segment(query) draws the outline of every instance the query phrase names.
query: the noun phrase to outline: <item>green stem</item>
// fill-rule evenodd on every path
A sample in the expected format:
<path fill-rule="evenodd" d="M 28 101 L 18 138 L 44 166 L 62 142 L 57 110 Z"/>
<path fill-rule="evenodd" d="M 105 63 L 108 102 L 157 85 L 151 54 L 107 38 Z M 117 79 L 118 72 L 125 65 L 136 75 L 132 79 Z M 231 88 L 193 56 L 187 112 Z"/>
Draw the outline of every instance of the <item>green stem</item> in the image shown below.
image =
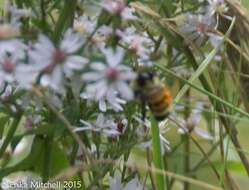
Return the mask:
<path fill-rule="evenodd" d="M 149 148 L 146 149 L 146 153 L 147 163 L 150 168 L 152 164 L 150 163 L 152 162 L 151 159 L 151 153 Z M 152 172 L 150 171 L 148 171 L 149 173 L 150 178 L 152 187 L 152 189 L 156 189 L 156 185 L 154 177 Z"/>
<path fill-rule="evenodd" d="M 75 163 L 76 158 L 77 154 L 77 153 L 79 146 L 76 141 L 75 143 L 74 141 L 73 147 L 73 151 L 72 149 L 70 160 L 70 164 L 73 166 Z"/>
<path fill-rule="evenodd" d="M 52 149 L 53 143 L 53 137 L 51 136 L 47 136 L 49 137 L 46 137 L 44 145 L 45 147 L 44 155 L 43 176 L 43 181 L 45 182 L 49 179 L 50 175 L 51 158 L 52 154 L 51 156 L 52 151 L 53 147 Z"/>
<path fill-rule="evenodd" d="M 190 169 L 190 143 L 188 134 L 185 134 L 184 136 L 183 134 L 183 138 L 185 142 L 184 147 L 185 156 L 184 157 L 184 169 L 185 174 L 189 174 L 188 173 Z M 190 110 L 189 106 L 185 106 L 184 115 L 186 121 L 187 121 L 190 115 L 191 110 Z M 188 89 L 186 93 L 186 105 L 189 105 L 190 103 L 190 89 Z M 190 185 L 188 184 L 190 183 L 185 182 L 184 185 L 184 190 L 188 190 Z M 189 130 L 191 130 L 190 128 Z"/>
<path fill-rule="evenodd" d="M 41 20 L 44 25 L 46 22 L 46 6 L 44 0 L 40 0 L 40 4 L 41 16 Z"/>
<path fill-rule="evenodd" d="M 169 166 L 167 158 L 167 154 L 165 153 L 163 157 L 164 159 L 164 165 L 166 172 L 168 170 L 168 166 Z M 165 176 L 166 180 L 166 184 L 167 190 L 170 190 L 171 186 L 170 188 L 170 178 L 167 176 Z"/>
<path fill-rule="evenodd" d="M 185 174 L 188 174 L 190 167 L 189 165 L 190 161 L 190 144 L 188 135 L 187 134 L 183 136 L 183 139 L 185 139 L 184 150 L 185 153 L 184 158 L 184 170 Z M 184 184 L 184 190 L 188 190 L 189 188 L 189 184 L 190 183 L 186 182 Z"/>
<path fill-rule="evenodd" d="M 65 0 L 64 2 L 64 6 L 62 10 L 57 23 L 55 27 L 54 37 L 54 41 L 57 42 L 58 42 L 64 30 L 68 27 L 72 25 L 74 17 L 74 11 L 76 7 L 77 1 L 78 0 L 71 0 L 70 2 Z"/>

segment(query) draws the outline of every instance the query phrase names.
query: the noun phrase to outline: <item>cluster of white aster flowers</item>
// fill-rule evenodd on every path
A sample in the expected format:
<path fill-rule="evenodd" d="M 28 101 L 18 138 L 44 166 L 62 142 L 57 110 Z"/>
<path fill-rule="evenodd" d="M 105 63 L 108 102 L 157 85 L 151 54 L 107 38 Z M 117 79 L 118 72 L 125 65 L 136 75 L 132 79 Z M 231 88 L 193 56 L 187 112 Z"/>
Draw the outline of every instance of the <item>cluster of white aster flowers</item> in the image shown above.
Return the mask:
<path fill-rule="evenodd" d="M 200 47 L 207 38 L 209 42 L 210 42 L 213 47 L 217 47 L 219 44 L 222 38 L 221 37 L 217 32 L 217 28 L 219 27 L 219 18 L 220 16 L 226 19 L 231 20 L 230 16 L 226 15 L 228 8 L 225 1 L 223 0 L 207 0 L 207 5 L 204 9 L 204 14 L 197 14 L 187 13 L 185 16 L 185 20 L 184 24 L 180 27 L 180 31 L 181 31 L 189 36 L 186 36 L 192 41 L 196 43 Z"/>
<path fill-rule="evenodd" d="M 62 81 L 63 83 L 63 74 L 69 76 L 73 74 L 72 71 L 74 70 L 81 69 L 88 60 L 81 56 L 73 54 L 81 47 L 84 42 L 80 37 L 70 29 L 68 29 L 64 36 L 64 37 L 60 44 L 59 48 L 56 48 L 50 40 L 44 35 L 40 34 L 36 43 L 27 45 L 20 40 L 5 40 L 2 45 L 0 52 L 1 73 L 0 78 L 1 83 L 0 85 L 4 85 L 4 83 L 11 84 L 15 84 L 20 87 L 27 88 L 31 88 L 36 81 L 38 76 L 40 76 L 41 84 L 43 86 L 48 86 L 55 91 L 62 92 L 63 90 Z"/>
<path fill-rule="evenodd" d="M 30 89 L 34 84 L 38 84 L 59 94 L 65 95 L 65 87 L 67 80 L 75 76 L 76 72 L 83 72 L 81 80 L 76 83 L 86 83 L 86 89 L 81 96 L 85 98 L 99 102 L 99 107 L 101 111 L 106 111 L 108 106 L 116 111 L 122 111 L 122 105 L 127 100 L 131 100 L 134 94 L 127 83 L 135 78 L 135 74 L 129 66 L 122 63 L 125 53 L 123 49 L 119 48 L 104 47 L 103 40 L 99 44 L 96 39 L 109 35 L 111 27 L 103 25 L 95 31 L 96 25 L 96 20 L 92 22 L 91 19 L 85 16 L 76 18 L 74 29 L 70 28 L 66 31 L 59 43 L 55 44 L 49 37 L 44 34 L 39 34 L 36 42 L 32 42 L 25 44 L 22 40 L 16 39 L 0 40 L 0 63 L 1 68 L 0 73 L 0 86 L 11 84 L 26 89 Z M 100 3 L 104 10 L 111 14 L 119 14 L 124 20 L 131 19 L 136 19 L 131 8 L 127 7 L 125 1 L 110 1 L 106 2 Z M 99 45 L 97 49 L 103 54 L 104 60 L 99 62 L 93 61 L 82 55 L 81 50 L 88 42 L 88 35 L 92 35 L 94 31 L 97 33 L 91 37 L 94 43 Z M 10 6 L 9 9 L 16 21 L 22 16 L 29 13 Z M 84 73 L 84 69 L 87 64 L 91 69 L 91 71 Z M 107 3 L 112 6 L 107 6 Z M 83 36 L 81 32 L 85 34 Z"/>

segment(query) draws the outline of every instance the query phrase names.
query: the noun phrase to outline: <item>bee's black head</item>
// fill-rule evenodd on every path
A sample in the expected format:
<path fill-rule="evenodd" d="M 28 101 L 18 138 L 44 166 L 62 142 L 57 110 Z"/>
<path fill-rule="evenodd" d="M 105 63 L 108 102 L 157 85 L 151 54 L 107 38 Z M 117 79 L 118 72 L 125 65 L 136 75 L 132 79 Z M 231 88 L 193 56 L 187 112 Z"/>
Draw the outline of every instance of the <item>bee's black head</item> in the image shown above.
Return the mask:
<path fill-rule="evenodd" d="M 137 82 L 139 86 L 144 86 L 148 83 L 146 82 L 153 81 L 154 76 L 153 72 L 143 72 L 139 73 L 137 78 Z"/>

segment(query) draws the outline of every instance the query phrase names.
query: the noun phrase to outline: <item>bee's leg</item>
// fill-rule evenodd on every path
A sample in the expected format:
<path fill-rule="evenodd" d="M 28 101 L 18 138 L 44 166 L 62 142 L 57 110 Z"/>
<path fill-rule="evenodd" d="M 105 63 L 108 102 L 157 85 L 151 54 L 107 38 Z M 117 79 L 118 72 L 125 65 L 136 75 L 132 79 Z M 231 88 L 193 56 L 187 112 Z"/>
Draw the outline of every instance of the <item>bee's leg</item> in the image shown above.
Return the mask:
<path fill-rule="evenodd" d="M 143 123 L 143 127 L 144 133 L 145 137 L 148 135 L 145 135 L 146 134 L 148 133 L 148 129 L 146 125 L 146 103 L 145 99 L 141 98 L 141 114 L 142 118 L 141 118 Z"/>
<path fill-rule="evenodd" d="M 141 111 L 142 117 L 142 121 L 145 122 L 146 116 L 146 105 L 145 101 L 141 100 Z"/>
<path fill-rule="evenodd" d="M 146 117 L 146 99 L 144 95 L 143 94 L 139 94 L 139 96 L 141 107 L 141 114 L 142 118 L 141 118 L 143 122 L 145 121 Z"/>

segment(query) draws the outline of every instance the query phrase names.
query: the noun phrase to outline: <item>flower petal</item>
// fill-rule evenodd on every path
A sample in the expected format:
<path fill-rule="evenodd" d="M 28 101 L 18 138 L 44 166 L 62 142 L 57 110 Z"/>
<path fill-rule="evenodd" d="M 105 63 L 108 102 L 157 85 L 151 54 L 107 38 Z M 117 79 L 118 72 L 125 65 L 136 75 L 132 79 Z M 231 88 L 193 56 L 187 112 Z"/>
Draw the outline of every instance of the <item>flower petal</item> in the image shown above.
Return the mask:
<path fill-rule="evenodd" d="M 134 97 L 133 91 L 131 89 L 128 85 L 128 84 L 122 81 L 119 81 L 117 84 L 117 88 L 119 91 L 121 96 L 126 99 L 129 100 L 133 99 Z"/>
<path fill-rule="evenodd" d="M 104 100 L 99 100 L 99 108 L 102 112 L 106 112 L 107 108 L 106 103 Z"/>
<path fill-rule="evenodd" d="M 89 60 L 86 58 L 79 56 L 75 55 L 73 56 L 69 56 L 67 59 L 65 64 L 66 64 L 68 68 L 73 69 L 82 69 Z"/>
<path fill-rule="evenodd" d="M 103 76 L 100 74 L 96 72 L 90 72 L 86 73 L 82 75 L 82 79 L 85 81 L 96 81 L 102 78 Z"/>

